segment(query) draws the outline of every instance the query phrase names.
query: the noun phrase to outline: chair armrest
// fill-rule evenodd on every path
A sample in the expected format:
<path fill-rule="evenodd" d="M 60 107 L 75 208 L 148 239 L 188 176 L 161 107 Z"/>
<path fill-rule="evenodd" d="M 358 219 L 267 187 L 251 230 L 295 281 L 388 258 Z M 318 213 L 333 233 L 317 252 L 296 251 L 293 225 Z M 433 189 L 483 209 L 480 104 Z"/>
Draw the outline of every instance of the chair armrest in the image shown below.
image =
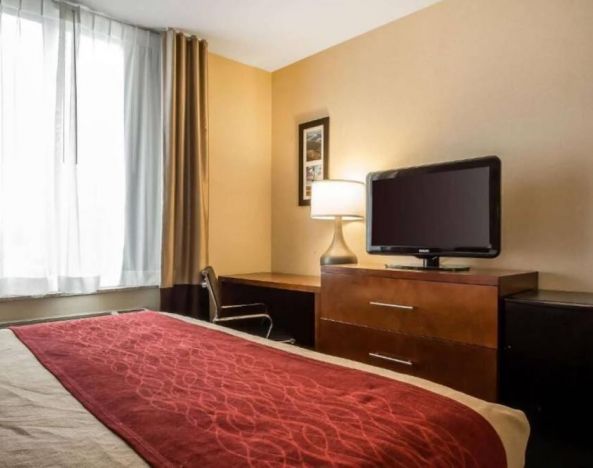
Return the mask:
<path fill-rule="evenodd" d="M 213 323 L 221 323 L 245 320 L 262 319 L 266 319 L 268 323 L 268 327 L 265 338 L 269 338 L 271 331 L 272 331 L 273 323 L 272 319 L 269 314 L 263 313 L 258 314 L 240 315 L 226 317 L 216 318 L 213 321 Z"/>
<path fill-rule="evenodd" d="M 268 310 L 267 305 L 263 303 L 249 303 L 251 304 L 228 305 L 220 307 L 224 313 L 225 311 L 225 317 L 227 312 L 231 313 L 240 313 L 244 315 L 249 312 L 258 313 L 263 313 L 267 314 Z"/>

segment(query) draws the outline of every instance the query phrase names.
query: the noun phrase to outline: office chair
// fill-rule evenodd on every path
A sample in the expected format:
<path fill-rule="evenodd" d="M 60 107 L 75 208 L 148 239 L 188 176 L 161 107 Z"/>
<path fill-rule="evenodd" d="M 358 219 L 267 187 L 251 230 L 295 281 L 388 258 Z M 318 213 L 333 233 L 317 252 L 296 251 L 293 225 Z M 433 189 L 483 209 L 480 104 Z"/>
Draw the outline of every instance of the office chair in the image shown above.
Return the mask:
<path fill-rule="evenodd" d="M 209 316 L 210 322 L 228 327 L 279 342 L 294 344 L 296 340 L 286 333 L 274 327 L 272 319 L 268 312 L 266 304 L 260 303 L 230 305 L 222 306 L 219 282 L 214 270 L 210 265 L 200 271 L 203 278 L 202 286 L 207 288 L 209 296 Z"/>

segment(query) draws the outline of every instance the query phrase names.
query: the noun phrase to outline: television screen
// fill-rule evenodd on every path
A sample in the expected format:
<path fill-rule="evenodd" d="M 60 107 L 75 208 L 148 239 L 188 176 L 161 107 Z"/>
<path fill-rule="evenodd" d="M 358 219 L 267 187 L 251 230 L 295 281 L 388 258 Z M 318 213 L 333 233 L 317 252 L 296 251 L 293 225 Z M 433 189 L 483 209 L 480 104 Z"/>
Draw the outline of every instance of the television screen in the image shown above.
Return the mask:
<path fill-rule="evenodd" d="M 370 253 L 399 253 L 419 255 L 429 254 L 455 256 L 496 256 L 500 248 L 500 161 L 496 156 L 476 159 L 369 174 L 368 180 L 367 246 Z"/>

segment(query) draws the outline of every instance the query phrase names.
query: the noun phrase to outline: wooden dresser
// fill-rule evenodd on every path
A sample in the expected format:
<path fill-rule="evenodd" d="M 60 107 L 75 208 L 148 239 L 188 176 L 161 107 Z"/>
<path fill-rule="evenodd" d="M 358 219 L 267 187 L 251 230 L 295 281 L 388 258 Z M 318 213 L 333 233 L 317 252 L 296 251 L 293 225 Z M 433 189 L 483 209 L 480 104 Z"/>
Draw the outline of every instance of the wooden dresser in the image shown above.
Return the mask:
<path fill-rule="evenodd" d="M 387 269 L 382 266 L 341 265 L 322 267 L 321 284 L 321 304 L 318 314 L 317 349 L 322 352 L 363 362 L 434 381 L 490 401 L 497 400 L 499 324 L 501 297 L 519 292 L 537 288 L 538 273 L 491 270 L 472 270 L 465 272 L 408 271 Z"/>

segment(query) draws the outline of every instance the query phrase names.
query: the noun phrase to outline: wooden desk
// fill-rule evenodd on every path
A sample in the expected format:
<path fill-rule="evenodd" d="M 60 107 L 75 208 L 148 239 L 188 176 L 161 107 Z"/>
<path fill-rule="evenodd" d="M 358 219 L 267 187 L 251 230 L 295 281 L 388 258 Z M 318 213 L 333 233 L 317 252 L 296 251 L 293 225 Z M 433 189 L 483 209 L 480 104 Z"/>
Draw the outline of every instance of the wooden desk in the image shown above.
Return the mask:
<path fill-rule="evenodd" d="M 253 302 L 263 302 L 267 304 L 274 321 L 280 324 L 297 339 L 297 343 L 309 347 L 315 347 L 317 340 L 317 331 L 316 326 L 320 309 L 320 298 L 321 285 L 320 276 L 285 274 L 287 273 L 261 272 L 254 273 L 220 276 L 223 304 L 231 304 Z"/>
<path fill-rule="evenodd" d="M 285 290 L 298 291 L 312 293 L 319 293 L 321 288 L 319 276 L 299 275 L 280 273 L 263 272 L 259 273 L 254 273 L 231 275 L 221 276 L 219 279 L 224 282 L 237 284 L 241 284 Z"/>

